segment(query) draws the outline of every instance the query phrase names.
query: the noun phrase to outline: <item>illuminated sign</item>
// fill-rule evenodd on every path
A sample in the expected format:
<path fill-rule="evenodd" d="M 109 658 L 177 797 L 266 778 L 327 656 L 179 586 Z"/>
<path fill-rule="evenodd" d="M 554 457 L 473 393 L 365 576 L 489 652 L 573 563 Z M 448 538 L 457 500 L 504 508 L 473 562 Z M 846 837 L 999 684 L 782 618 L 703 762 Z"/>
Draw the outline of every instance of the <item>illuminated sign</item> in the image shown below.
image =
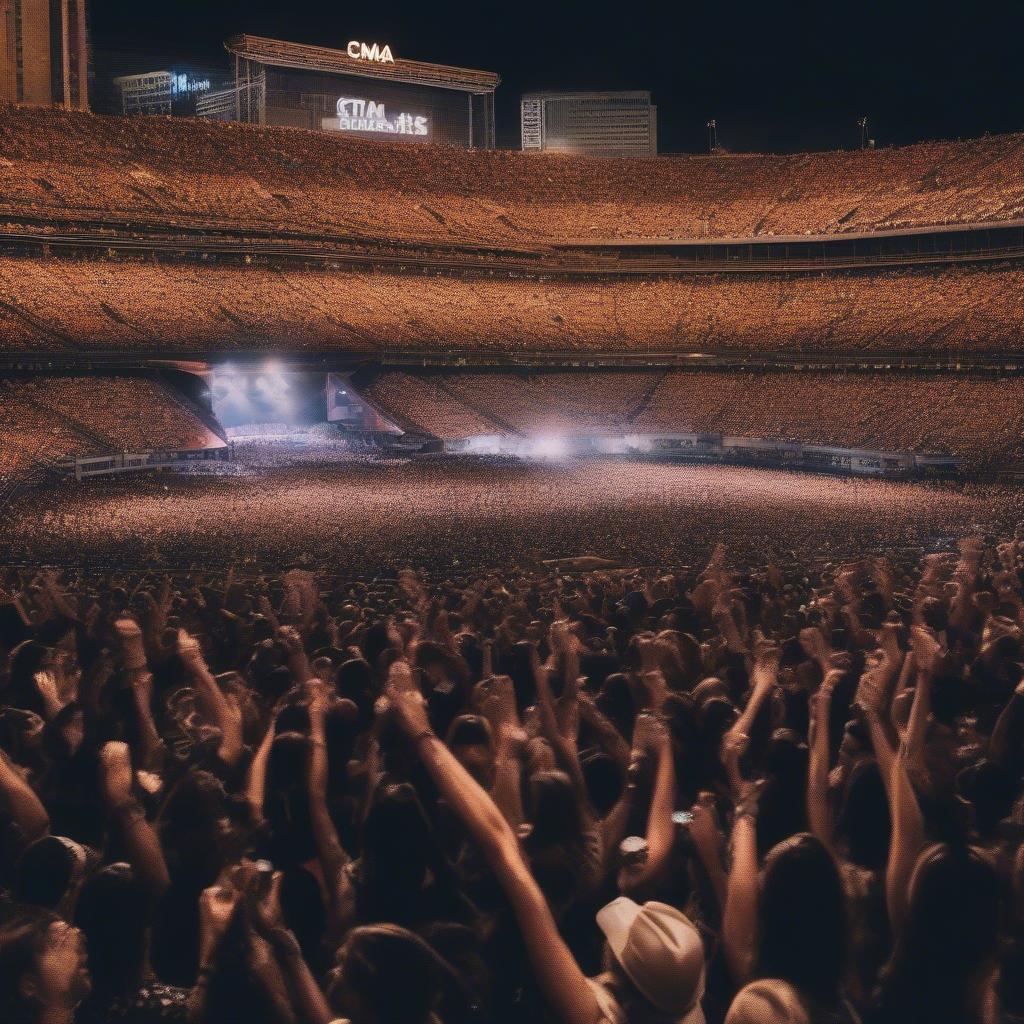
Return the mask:
<path fill-rule="evenodd" d="M 429 135 L 429 122 L 427 117 L 401 113 L 392 120 L 388 118 L 384 104 L 370 100 L 342 97 L 336 102 L 337 118 L 323 118 L 322 126 L 329 130 L 423 136 Z"/>
<path fill-rule="evenodd" d="M 381 48 L 378 43 L 369 44 L 357 41 L 349 41 L 347 48 L 347 53 L 350 58 L 358 60 L 366 60 L 384 64 L 395 63 L 390 46 L 386 45 Z"/>
<path fill-rule="evenodd" d="M 172 94 L 185 94 L 209 91 L 211 87 L 211 83 L 209 79 L 205 79 L 199 80 L 191 78 L 186 73 L 171 73 L 171 88 Z"/>

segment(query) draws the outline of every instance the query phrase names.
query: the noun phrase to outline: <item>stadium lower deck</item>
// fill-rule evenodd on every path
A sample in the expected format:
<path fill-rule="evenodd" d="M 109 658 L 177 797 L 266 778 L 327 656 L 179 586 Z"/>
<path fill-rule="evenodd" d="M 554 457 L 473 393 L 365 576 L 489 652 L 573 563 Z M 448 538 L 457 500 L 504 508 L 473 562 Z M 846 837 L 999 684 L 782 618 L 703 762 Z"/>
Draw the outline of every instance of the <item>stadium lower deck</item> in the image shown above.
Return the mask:
<path fill-rule="evenodd" d="M 238 442 L 235 462 L 185 475 L 155 475 L 50 486 L 27 493 L 7 511 L 8 529 L 0 540 L 0 564 L 48 564 L 87 569 L 276 569 L 302 561 L 361 576 L 386 575 L 408 565 L 441 574 L 471 569 L 525 567 L 543 560 L 591 554 L 633 566 L 701 564 L 717 541 L 724 541 L 737 558 L 761 563 L 765 558 L 812 563 L 883 551 L 897 556 L 944 548 L 970 532 L 1012 535 L 1021 518 L 1020 490 L 996 485 L 881 481 L 758 469 L 599 459 L 535 462 L 488 459 L 379 460 L 350 454 L 338 443 L 271 438 Z"/>

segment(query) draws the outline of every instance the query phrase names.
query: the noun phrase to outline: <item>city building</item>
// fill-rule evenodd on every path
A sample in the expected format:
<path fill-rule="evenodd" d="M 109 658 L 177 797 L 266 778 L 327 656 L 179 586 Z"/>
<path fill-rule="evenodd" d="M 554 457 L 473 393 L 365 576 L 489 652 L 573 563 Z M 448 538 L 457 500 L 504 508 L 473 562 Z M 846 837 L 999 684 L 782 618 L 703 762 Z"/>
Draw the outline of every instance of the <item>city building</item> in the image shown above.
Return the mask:
<path fill-rule="evenodd" d="M 390 44 L 350 41 L 345 49 L 339 50 L 244 35 L 231 38 L 225 45 L 235 62 L 235 87 L 209 94 L 197 102 L 198 115 L 256 123 L 337 132 L 372 139 L 441 143 L 468 148 L 494 148 L 494 92 L 501 79 L 495 73 L 423 63 L 395 56 Z"/>
<path fill-rule="evenodd" d="M 119 116 L 152 115 L 195 116 L 197 103 L 205 94 L 230 87 L 234 83 L 227 59 L 220 62 L 197 60 L 193 54 L 179 51 L 99 46 L 93 45 L 91 49 L 91 72 L 90 105 L 94 112 Z"/>
<path fill-rule="evenodd" d="M 0 0 L 0 102 L 88 109 L 88 72 L 89 64 L 85 0 Z"/>
<path fill-rule="evenodd" d="M 527 151 L 543 151 L 607 157 L 629 157 L 657 155 L 657 108 L 651 102 L 651 93 L 644 91 L 624 92 L 549 92 L 525 94 L 521 102 L 522 150 Z"/>

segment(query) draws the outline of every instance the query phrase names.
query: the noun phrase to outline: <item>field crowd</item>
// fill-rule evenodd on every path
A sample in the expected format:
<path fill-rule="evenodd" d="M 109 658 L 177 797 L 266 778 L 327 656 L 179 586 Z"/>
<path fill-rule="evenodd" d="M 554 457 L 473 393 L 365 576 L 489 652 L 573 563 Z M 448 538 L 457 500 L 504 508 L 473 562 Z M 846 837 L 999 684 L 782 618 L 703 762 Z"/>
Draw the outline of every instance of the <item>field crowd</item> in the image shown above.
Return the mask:
<path fill-rule="evenodd" d="M 278 568 L 302 559 L 311 564 L 322 560 L 353 573 L 394 571 L 406 564 L 441 573 L 457 567 L 510 567 L 589 552 L 635 565 L 690 564 L 723 538 L 742 557 L 847 558 L 860 552 L 927 551 L 970 528 L 992 533 L 1012 531 L 1020 517 L 1018 489 L 988 484 L 931 484 L 822 476 L 784 471 L 617 460 L 524 461 L 500 458 L 442 457 L 406 461 L 353 457 L 344 446 L 317 441 L 300 454 L 294 439 L 236 443 L 234 463 L 197 467 L 191 475 L 168 474 L 45 485 L 23 495 L 6 511 L 0 563 L 76 565 L 86 552 L 91 566 L 191 568 L 232 564 Z"/>

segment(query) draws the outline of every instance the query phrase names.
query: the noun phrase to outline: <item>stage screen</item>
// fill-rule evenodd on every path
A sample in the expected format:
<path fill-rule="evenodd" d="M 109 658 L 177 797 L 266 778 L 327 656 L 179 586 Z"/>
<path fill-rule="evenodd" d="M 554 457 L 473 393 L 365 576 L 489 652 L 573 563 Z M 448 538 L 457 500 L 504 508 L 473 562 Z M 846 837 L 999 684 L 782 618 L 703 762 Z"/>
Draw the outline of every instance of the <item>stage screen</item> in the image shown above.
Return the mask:
<path fill-rule="evenodd" d="M 428 142 L 468 147 L 472 144 L 472 121 L 476 119 L 475 133 L 481 132 L 484 117 L 483 98 L 462 92 L 358 77 L 267 67 L 266 124 L 330 131 L 371 139 Z"/>

